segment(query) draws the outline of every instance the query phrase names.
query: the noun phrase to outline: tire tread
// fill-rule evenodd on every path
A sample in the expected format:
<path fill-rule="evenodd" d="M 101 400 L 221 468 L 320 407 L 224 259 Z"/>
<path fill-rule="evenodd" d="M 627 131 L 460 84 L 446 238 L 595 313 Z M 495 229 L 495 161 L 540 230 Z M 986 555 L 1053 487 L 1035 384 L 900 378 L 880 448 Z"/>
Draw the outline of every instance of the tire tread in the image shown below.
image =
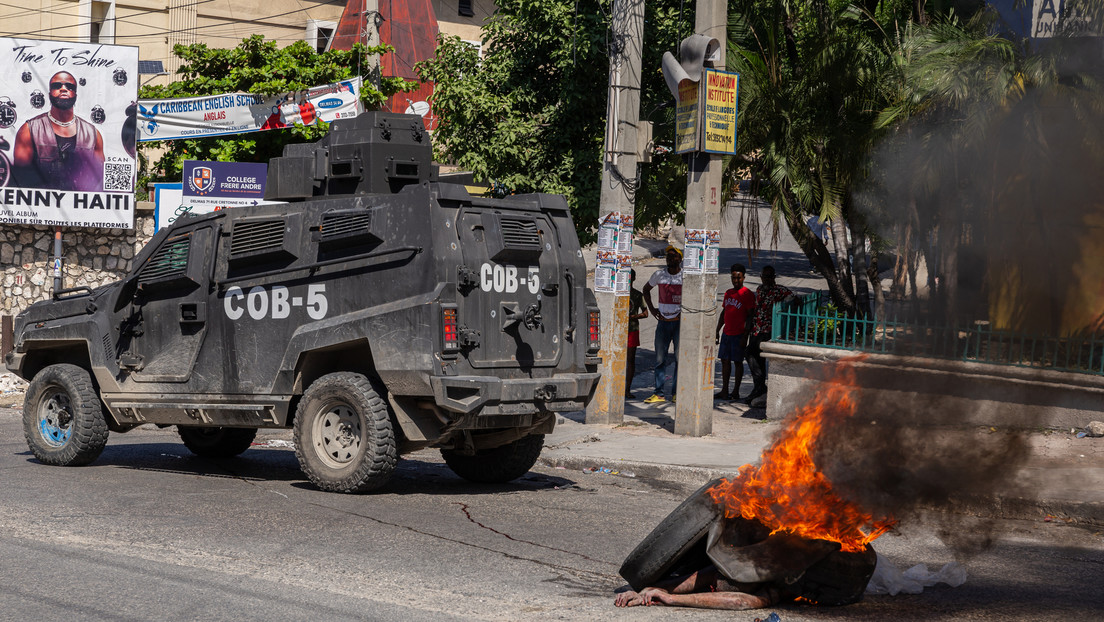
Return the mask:
<path fill-rule="evenodd" d="M 351 372 L 338 372 L 323 376 L 312 383 L 304 394 L 297 409 L 294 423 L 295 451 L 301 468 L 311 481 L 321 489 L 332 492 L 361 493 L 376 489 L 386 484 L 397 463 L 397 450 L 395 438 L 387 407 L 373 383 L 364 375 Z M 364 407 L 364 426 L 369 432 L 362 441 L 367 445 L 360 461 L 352 471 L 343 477 L 335 477 L 323 467 L 314 465 L 315 457 L 308 455 L 315 450 L 307 445 L 309 432 L 306 428 L 314 417 L 307 410 L 315 399 L 313 395 L 331 389 L 348 392 L 350 398 L 362 401 Z"/>
<path fill-rule="evenodd" d="M 26 392 L 23 415 L 24 435 L 29 448 L 38 460 L 46 464 L 58 466 L 84 466 L 96 460 L 102 452 L 107 443 L 109 431 L 101 402 L 90 375 L 84 368 L 68 363 L 59 363 L 44 368 L 36 374 Z M 52 447 L 45 443 L 37 426 L 39 403 L 43 392 L 53 384 L 65 390 L 69 395 L 70 405 L 73 411 L 72 430 L 67 443 L 61 447 Z"/>

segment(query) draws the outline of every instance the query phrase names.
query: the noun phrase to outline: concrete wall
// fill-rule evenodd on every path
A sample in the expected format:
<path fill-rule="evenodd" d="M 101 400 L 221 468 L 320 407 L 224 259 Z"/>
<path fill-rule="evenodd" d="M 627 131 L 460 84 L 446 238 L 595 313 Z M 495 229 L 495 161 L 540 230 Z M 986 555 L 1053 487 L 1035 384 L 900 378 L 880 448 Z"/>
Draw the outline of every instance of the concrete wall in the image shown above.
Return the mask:
<path fill-rule="evenodd" d="M 1091 421 L 1104 419 L 1104 376 L 956 361 L 867 354 L 853 363 L 855 394 L 858 398 L 857 414 L 921 425 L 971 425 L 1022 428 L 1083 428 Z M 786 344 L 766 343 L 762 349 L 769 362 L 767 416 L 773 419 L 783 418 L 794 405 L 805 404 L 816 391 L 821 380 L 831 374 L 840 359 L 859 355 L 855 352 Z"/>

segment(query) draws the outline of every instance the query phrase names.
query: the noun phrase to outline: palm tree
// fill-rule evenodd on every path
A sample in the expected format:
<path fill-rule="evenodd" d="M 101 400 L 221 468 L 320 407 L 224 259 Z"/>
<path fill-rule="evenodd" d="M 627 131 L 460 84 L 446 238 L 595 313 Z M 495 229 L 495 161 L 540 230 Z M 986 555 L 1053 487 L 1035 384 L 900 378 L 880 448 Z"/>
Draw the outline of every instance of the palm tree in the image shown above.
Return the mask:
<path fill-rule="evenodd" d="M 730 9 L 728 66 L 741 73 L 741 115 L 738 135 L 740 153 L 753 154 L 731 162 L 730 175 L 739 167 L 751 169 L 752 191 L 770 203 L 776 227 L 783 221 L 813 266 L 825 279 L 834 304 L 849 313 L 867 314 L 870 310 L 870 294 L 880 298 L 876 265 L 866 257 L 867 228 L 862 217 L 854 208 L 854 190 L 866 174 L 866 159 L 879 135 L 876 113 L 885 106 L 883 82 L 892 68 L 891 39 L 880 23 L 909 13 L 912 5 L 883 3 L 881 17 L 864 5 L 776 0 L 737 0 Z M 806 224 L 809 216 L 832 221 L 834 255 Z"/>

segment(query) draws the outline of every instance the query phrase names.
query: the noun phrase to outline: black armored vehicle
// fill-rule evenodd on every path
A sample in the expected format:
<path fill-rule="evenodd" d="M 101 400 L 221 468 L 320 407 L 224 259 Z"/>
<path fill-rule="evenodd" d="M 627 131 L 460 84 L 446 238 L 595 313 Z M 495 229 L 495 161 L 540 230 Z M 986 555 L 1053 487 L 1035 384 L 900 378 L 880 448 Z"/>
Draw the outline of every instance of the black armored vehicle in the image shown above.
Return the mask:
<path fill-rule="evenodd" d="M 85 465 L 100 456 L 110 431 L 125 432 L 143 424 L 177 427 L 184 444 L 199 456 L 230 457 L 248 450 L 259 428 L 293 428 L 297 458 L 308 479 L 324 490 L 360 493 L 382 485 L 394 469 L 398 455 L 427 447 L 439 448 L 452 471 L 471 481 L 502 482 L 522 475 L 535 463 L 558 412 L 584 409 L 598 381 L 599 316 L 568 207 L 562 196 L 536 194 L 494 199 L 471 196 L 464 185 L 442 182 L 432 162 L 430 139 L 419 116 L 371 113 L 332 123 L 330 134 L 315 144 L 290 145 L 269 167 L 266 197 L 284 203 L 231 209 L 182 219 L 157 233 L 135 258 L 132 271 L 121 281 L 95 289 L 65 290 L 19 314 L 15 323 L 15 349 L 5 357 L 7 369 L 30 381 L 23 417 L 26 442 L 39 461 L 55 465 Z"/>

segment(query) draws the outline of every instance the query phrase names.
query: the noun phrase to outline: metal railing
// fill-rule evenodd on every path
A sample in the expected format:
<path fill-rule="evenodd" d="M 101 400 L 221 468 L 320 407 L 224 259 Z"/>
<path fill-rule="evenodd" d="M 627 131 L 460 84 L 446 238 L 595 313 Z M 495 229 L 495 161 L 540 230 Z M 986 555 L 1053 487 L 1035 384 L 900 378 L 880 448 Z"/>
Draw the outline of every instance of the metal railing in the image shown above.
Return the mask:
<path fill-rule="evenodd" d="M 1060 337 L 1004 330 L 994 330 L 986 320 L 964 325 L 941 324 L 928 318 L 903 316 L 894 312 L 886 313 L 887 317 L 852 317 L 831 305 L 829 296 L 823 292 L 815 292 L 774 306 L 772 313 L 772 340 L 776 342 L 878 353 L 976 362 L 1100 375 L 1104 375 L 1104 334 L 1098 333 Z"/>

